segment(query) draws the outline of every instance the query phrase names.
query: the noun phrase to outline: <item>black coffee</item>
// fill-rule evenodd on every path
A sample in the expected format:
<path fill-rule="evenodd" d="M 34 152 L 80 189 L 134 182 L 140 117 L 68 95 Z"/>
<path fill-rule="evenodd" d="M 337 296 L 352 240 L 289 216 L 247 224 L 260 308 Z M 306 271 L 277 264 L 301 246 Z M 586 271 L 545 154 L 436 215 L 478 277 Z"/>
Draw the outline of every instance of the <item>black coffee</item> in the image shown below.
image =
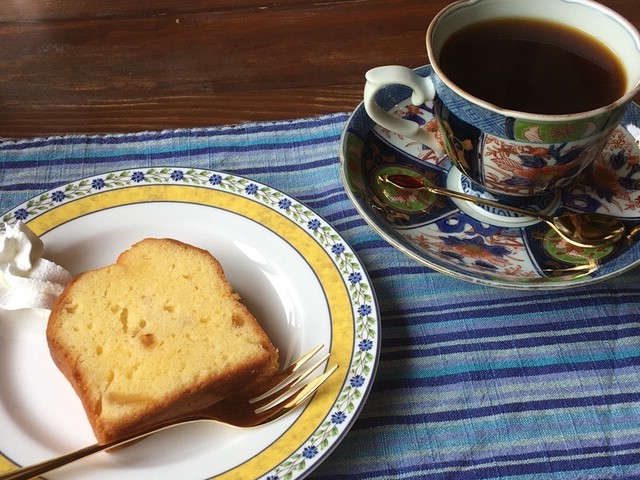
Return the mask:
<path fill-rule="evenodd" d="M 548 114 L 561 114 L 583 112 L 604 106 L 618 99 L 626 90 L 626 74 L 619 60 L 606 46 L 596 39 L 573 28 L 550 22 L 526 19 L 506 18 L 480 22 L 461 29 L 446 40 L 439 57 L 439 63 L 444 73 L 451 81 L 470 94 L 503 108 L 531 113 Z"/>

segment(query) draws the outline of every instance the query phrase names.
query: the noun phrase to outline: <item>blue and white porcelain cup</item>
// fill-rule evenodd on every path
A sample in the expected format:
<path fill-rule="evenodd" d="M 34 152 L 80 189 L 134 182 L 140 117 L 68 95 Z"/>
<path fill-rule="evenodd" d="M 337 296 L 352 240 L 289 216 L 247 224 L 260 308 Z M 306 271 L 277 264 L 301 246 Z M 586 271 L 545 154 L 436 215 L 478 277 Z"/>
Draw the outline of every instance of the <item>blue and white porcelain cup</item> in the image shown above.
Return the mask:
<path fill-rule="evenodd" d="M 364 106 L 369 116 L 382 127 L 427 145 L 438 155 L 448 154 L 456 168 L 486 191 L 499 197 L 520 201 L 560 190 L 573 184 L 584 170 L 597 158 L 634 96 L 640 92 L 640 35 L 631 23 L 609 8 L 590 0 L 463 0 L 452 4 L 440 12 L 429 25 L 426 39 L 427 51 L 433 73 L 426 78 L 403 66 L 385 66 L 367 71 L 364 95 Z M 503 18 L 522 17 L 556 22 L 578 29 L 600 40 L 618 57 L 626 72 L 626 87 L 623 94 L 614 102 L 597 109 L 579 113 L 546 115 L 504 109 L 467 93 L 447 78 L 440 66 L 440 52 L 445 41 L 459 29 L 482 20 Z M 394 116 L 379 106 L 376 96 L 384 94 L 383 89 L 392 85 L 405 85 L 413 91 L 411 100 L 416 106 L 432 100 L 439 132 L 427 131 L 414 122 Z"/>

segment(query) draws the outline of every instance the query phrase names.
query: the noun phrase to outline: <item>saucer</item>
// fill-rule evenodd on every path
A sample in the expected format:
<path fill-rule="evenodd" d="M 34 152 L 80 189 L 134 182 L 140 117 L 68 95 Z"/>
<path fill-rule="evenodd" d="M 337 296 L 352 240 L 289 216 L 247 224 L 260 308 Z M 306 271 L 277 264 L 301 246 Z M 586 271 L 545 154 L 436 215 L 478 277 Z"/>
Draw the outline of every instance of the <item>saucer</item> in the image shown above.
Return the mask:
<path fill-rule="evenodd" d="M 458 173 L 447 156 L 439 158 L 425 145 L 394 133 L 373 123 L 361 103 L 349 118 L 342 135 L 340 149 L 342 180 L 348 195 L 367 223 L 392 246 L 432 269 L 467 281 L 505 288 L 556 289 L 576 287 L 611 278 L 635 267 L 640 261 L 640 235 L 615 245 L 596 248 L 582 248 L 567 243 L 544 223 L 528 217 L 514 216 L 505 212 L 484 210 L 468 203 L 429 193 L 426 189 L 405 189 L 383 180 L 392 176 L 412 182 L 465 190 L 465 178 Z M 600 156 L 575 185 L 551 199 L 543 210 L 552 215 L 573 211 L 597 212 L 621 218 L 630 230 L 640 224 L 640 106 L 632 103 Z M 410 102 L 411 90 L 402 86 L 389 86 L 379 92 L 378 103 L 394 115 L 417 122 L 422 128 L 433 129 L 435 125 L 431 103 L 415 106 Z M 423 77 L 431 74 L 431 66 L 422 66 L 415 71 Z"/>

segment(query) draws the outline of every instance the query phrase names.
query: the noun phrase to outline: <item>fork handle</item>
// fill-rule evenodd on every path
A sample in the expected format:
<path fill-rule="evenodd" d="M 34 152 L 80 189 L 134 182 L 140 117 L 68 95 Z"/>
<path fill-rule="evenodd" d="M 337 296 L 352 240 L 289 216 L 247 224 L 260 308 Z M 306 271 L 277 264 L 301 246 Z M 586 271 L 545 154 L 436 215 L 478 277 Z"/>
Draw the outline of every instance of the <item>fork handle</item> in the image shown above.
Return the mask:
<path fill-rule="evenodd" d="M 169 428 L 178 424 L 175 423 L 167 425 L 154 427 L 141 433 L 132 434 L 122 438 L 103 444 L 97 443 L 63 455 L 29 466 L 20 468 L 4 474 L 0 474 L 0 480 L 27 480 L 51 471 L 78 460 L 108 449 L 117 447 L 143 438 L 149 435 Z"/>
<path fill-rule="evenodd" d="M 0 476 L 0 480 L 27 480 L 73 462 L 79 459 L 86 457 L 114 446 L 110 443 L 118 443 L 116 442 L 111 442 L 108 444 L 94 444 L 72 452 L 26 467 L 20 468 Z"/>

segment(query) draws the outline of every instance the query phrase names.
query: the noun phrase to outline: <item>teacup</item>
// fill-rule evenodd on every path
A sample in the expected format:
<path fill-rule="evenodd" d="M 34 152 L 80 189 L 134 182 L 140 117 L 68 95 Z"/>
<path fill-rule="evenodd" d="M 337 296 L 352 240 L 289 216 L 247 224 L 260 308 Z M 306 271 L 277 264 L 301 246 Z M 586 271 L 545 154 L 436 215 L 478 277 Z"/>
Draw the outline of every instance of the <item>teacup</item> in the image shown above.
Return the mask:
<path fill-rule="evenodd" d="M 433 73 L 427 77 L 421 77 L 409 68 L 398 66 L 377 67 L 366 73 L 364 106 L 369 116 L 382 127 L 427 145 L 438 155 L 448 154 L 455 167 L 484 190 L 499 197 L 524 203 L 529 199 L 570 186 L 598 156 L 632 99 L 640 90 L 640 34 L 628 21 L 608 8 L 589 0 L 462 0 L 447 7 L 434 18 L 427 30 L 427 50 Z M 484 21 L 515 18 L 551 22 L 579 30 L 601 41 L 617 59 L 625 77 L 617 96 L 607 103 L 584 111 L 546 113 L 523 111 L 502 106 L 470 93 L 452 81 L 442 67 L 442 49 L 448 39 L 459 30 Z M 438 127 L 436 132 L 422 128 L 414 122 L 393 116 L 378 105 L 376 98 L 382 89 L 391 85 L 404 85 L 413 90 L 411 100 L 416 106 L 432 100 Z M 487 75 L 486 71 L 479 70 L 465 72 L 469 75 Z M 569 85 L 571 89 L 581 85 Z"/>

